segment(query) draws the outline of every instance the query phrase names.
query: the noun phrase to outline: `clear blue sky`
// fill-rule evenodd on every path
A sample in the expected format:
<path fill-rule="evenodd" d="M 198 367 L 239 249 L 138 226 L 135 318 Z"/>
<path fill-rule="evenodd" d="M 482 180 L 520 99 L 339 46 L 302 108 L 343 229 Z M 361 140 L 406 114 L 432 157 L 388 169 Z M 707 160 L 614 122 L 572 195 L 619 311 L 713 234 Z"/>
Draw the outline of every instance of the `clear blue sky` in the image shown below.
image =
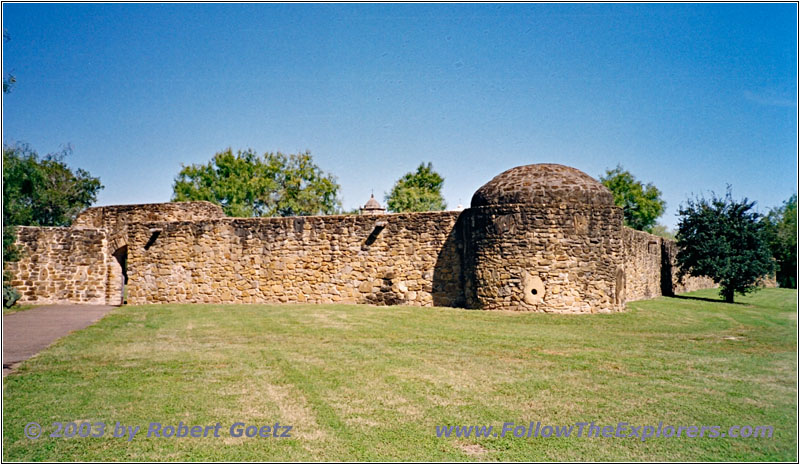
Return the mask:
<path fill-rule="evenodd" d="M 67 162 L 102 178 L 98 205 L 169 201 L 180 164 L 203 163 L 224 148 L 290 152 L 310 150 L 319 166 L 337 176 L 345 209 L 363 205 L 373 189 L 380 200 L 400 176 L 427 160 L 445 177 L 444 195 L 450 207 L 468 206 L 473 192 L 495 175 L 516 165 L 549 162 L 571 165 L 595 177 L 620 163 L 642 181 L 655 183 L 669 205 L 661 221 L 674 228 L 676 207 L 693 193 L 722 192 L 731 183 L 735 197 L 756 200 L 761 211 L 780 204 L 797 189 L 797 8 L 795 4 L 529 4 L 448 5 L 108 4 L 3 4 L 3 27 L 12 39 L 3 45 L 3 69 L 19 80 L 12 93 L 3 96 L 3 142 L 25 141 L 43 155 L 69 143 L 75 149 Z"/>

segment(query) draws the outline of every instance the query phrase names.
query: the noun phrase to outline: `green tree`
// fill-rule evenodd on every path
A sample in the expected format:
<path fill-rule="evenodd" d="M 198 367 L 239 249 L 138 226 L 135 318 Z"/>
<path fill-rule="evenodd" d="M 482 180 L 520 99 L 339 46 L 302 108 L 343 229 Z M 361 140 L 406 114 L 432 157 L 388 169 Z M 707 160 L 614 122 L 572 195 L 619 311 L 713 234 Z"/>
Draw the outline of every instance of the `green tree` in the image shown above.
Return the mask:
<path fill-rule="evenodd" d="M 235 155 L 230 148 L 216 154 L 209 163 L 183 166 L 173 185 L 173 201 L 206 200 L 220 205 L 227 215 L 238 217 L 323 215 L 337 213 L 341 204 L 337 196 L 340 187 L 333 176 L 325 173 L 314 164 L 310 152 L 286 155 L 279 153 L 266 153 L 260 157 L 252 150 L 238 151 Z"/>
<path fill-rule="evenodd" d="M 681 206 L 677 237 L 679 250 L 676 257 L 681 276 L 707 276 L 720 286 L 720 294 L 726 302 L 733 303 L 735 291 L 743 295 L 756 290 L 765 276 L 773 272 L 774 265 L 766 237 L 764 224 L 759 214 L 751 211 L 755 203 L 747 200 L 737 201 L 732 199 L 730 188 L 722 199 L 712 195 L 711 199 L 700 198 L 688 200 L 686 206 Z"/>
<path fill-rule="evenodd" d="M 623 169 L 620 164 L 615 169 L 606 171 L 605 175 L 600 177 L 600 181 L 613 193 L 615 204 L 623 209 L 624 221 L 626 225 L 637 230 L 650 231 L 656 223 L 656 219 L 662 215 L 665 209 L 665 203 L 661 198 L 661 192 L 651 183 L 644 185 L 639 181 L 628 171 Z"/>
<path fill-rule="evenodd" d="M 42 226 L 68 226 L 80 212 L 96 201 L 97 194 L 103 187 L 98 178 L 91 176 L 87 171 L 80 169 L 73 171 L 62 160 L 72 152 L 69 148 L 40 158 L 35 151 L 25 144 L 3 145 L 3 263 L 18 260 L 20 251 L 14 246 L 15 238 L 15 226 L 23 225 Z M 8 303 L 6 295 L 11 292 L 6 283 L 9 277 L 4 274 L 4 306 Z"/>
<path fill-rule="evenodd" d="M 662 224 L 656 224 L 650 229 L 650 233 L 667 239 L 674 240 L 676 239 L 675 233 L 666 226 Z"/>
<path fill-rule="evenodd" d="M 3 76 L 3 93 L 5 94 L 10 93 L 13 87 L 16 82 L 16 77 L 12 74 L 8 74 Z M 7 42 L 10 40 L 10 36 L 4 28 L 3 33 L 3 42 Z"/>
<path fill-rule="evenodd" d="M 442 196 L 441 191 L 444 181 L 443 177 L 433 170 L 432 163 L 421 163 L 415 172 L 408 172 L 395 183 L 390 194 L 386 195 L 387 209 L 391 212 L 411 212 L 440 211 L 446 209 L 446 203 Z"/>
<path fill-rule="evenodd" d="M 797 207 L 797 196 L 795 193 L 782 206 L 774 208 L 763 218 L 770 248 L 778 266 L 776 276 L 778 282 L 781 287 L 793 288 L 797 287 Z"/>
<path fill-rule="evenodd" d="M 61 226 L 69 226 L 78 214 L 96 201 L 97 194 L 103 187 L 99 179 L 82 169 L 71 170 L 63 160 L 71 153 L 71 148 L 66 148 L 60 152 L 47 155 L 41 159 L 36 152 L 24 143 L 14 145 L 3 145 L 3 215 L 4 225 Z"/>

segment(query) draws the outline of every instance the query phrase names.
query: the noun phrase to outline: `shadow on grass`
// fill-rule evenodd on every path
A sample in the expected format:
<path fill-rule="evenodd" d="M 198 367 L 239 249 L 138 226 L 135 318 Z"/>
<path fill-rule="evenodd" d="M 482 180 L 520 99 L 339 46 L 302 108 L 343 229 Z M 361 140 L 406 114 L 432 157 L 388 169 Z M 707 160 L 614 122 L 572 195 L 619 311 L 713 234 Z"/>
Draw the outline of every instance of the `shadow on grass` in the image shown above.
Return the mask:
<path fill-rule="evenodd" d="M 691 296 L 685 295 L 674 295 L 670 298 L 702 301 L 714 303 L 728 303 L 721 299 L 716 299 L 704 297 Z M 735 301 L 731 304 L 738 305 L 746 305 L 742 302 L 737 302 Z"/>

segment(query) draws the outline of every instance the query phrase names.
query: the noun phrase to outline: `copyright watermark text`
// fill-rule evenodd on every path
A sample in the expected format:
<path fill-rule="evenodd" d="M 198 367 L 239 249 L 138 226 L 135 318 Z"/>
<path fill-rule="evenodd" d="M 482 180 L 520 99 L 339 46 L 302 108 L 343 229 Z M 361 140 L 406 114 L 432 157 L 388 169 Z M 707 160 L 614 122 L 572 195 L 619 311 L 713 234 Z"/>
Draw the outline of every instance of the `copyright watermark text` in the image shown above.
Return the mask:
<path fill-rule="evenodd" d="M 124 425 L 119 422 L 108 425 L 104 422 L 52 422 L 48 431 L 44 431 L 41 425 L 35 422 L 29 422 L 24 426 L 24 436 L 33 440 L 38 439 L 44 434 L 51 438 L 71 438 L 75 437 L 90 438 L 99 438 L 103 437 L 124 438 L 128 441 L 133 441 L 139 434 L 146 437 L 169 438 L 186 438 L 219 437 L 226 435 L 230 437 L 263 438 L 290 438 L 293 426 L 287 425 L 281 425 L 278 421 L 273 424 L 262 425 L 248 424 L 244 422 L 236 422 L 226 428 L 219 422 L 213 425 L 186 425 L 182 421 L 177 424 L 164 424 L 157 422 L 150 422 L 145 428 L 138 425 Z"/>

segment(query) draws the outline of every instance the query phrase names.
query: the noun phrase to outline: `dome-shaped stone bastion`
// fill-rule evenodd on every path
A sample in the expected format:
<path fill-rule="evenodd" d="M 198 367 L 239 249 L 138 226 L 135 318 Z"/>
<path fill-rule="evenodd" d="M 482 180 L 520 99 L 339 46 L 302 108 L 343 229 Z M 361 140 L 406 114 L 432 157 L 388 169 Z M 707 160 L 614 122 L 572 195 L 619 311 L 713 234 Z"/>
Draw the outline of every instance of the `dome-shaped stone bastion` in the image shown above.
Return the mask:
<path fill-rule="evenodd" d="M 501 173 L 475 192 L 464 226 L 465 242 L 465 296 L 467 306 L 472 308 L 547 311 L 571 313 L 607 312 L 621 309 L 624 303 L 625 278 L 623 269 L 622 224 L 622 211 L 614 206 L 612 193 L 599 182 L 577 169 L 557 164 L 535 164 L 516 167 Z"/>

